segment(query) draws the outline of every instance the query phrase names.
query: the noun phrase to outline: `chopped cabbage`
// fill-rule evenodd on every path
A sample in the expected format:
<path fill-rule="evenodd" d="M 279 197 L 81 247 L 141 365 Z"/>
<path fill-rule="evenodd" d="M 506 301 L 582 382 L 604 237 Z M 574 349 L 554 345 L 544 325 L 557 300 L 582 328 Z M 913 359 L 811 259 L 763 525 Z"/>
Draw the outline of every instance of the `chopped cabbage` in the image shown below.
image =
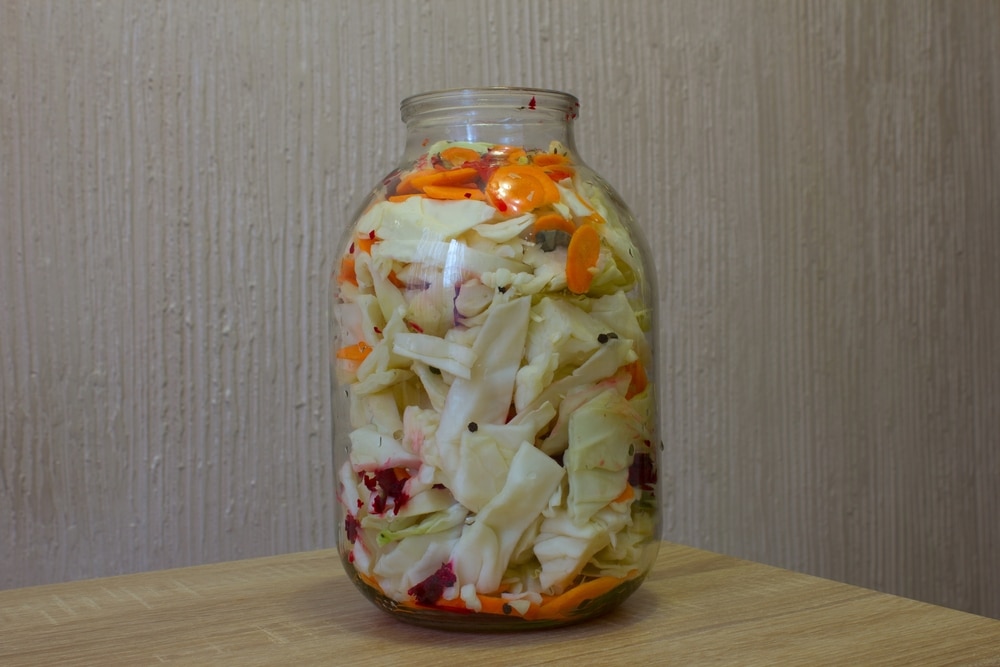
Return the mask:
<path fill-rule="evenodd" d="M 560 509 L 549 512 L 541 524 L 534 548 L 535 554 L 541 566 L 539 578 L 543 590 L 550 593 L 559 593 L 581 572 L 591 557 L 612 543 L 631 520 L 629 513 L 609 509 L 598 514 L 582 524 L 574 520 L 566 509 Z"/>
<path fill-rule="evenodd" d="M 354 430 L 349 434 L 351 445 L 350 460 L 355 472 L 380 470 L 385 468 L 402 467 L 418 468 L 421 464 L 421 459 L 413 453 L 404 449 L 398 441 L 377 431 L 372 427 L 367 426 Z"/>
<path fill-rule="evenodd" d="M 475 432 L 463 431 L 458 451 L 458 464 L 454 468 L 450 488 L 455 497 L 472 510 L 477 512 L 500 491 L 505 482 L 514 456 L 523 442 L 532 443 L 540 430 L 551 421 L 555 414 L 554 408 L 548 402 L 537 410 L 519 415 L 520 419 L 504 424 L 478 423 Z"/>
<path fill-rule="evenodd" d="M 545 354 L 558 354 L 560 366 L 570 365 L 578 366 L 588 359 L 599 346 L 599 335 L 608 331 L 607 324 L 593 317 L 588 313 L 564 299 L 556 299 L 547 296 L 542 298 L 531 308 L 531 318 L 528 329 L 525 354 L 529 359 Z"/>
<path fill-rule="evenodd" d="M 386 389 L 411 378 L 413 374 L 410 370 L 392 369 L 391 370 L 377 371 L 368 375 L 365 379 L 359 382 L 354 385 L 354 394 L 361 396 L 370 394 L 379 393 Z"/>
<path fill-rule="evenodd" d="M 438 372 L 432 371 L 430 366 L 421 362 L 415 361 L 412 365 L 412 370 L 419 378 L 430 402 L 432 407 L 439 412 L 443 410 L 448 390 L 448 386 L 442 377 L 440 370 L 434 367 Z"/>
<path fill-rule="evenodd" d="M 643 303 L 640 257 L 607 191 L 588 182 L 579 174 L 556 182 L 559 199 L 529 213 L 507 217 L 486 200 L 437 200 L 428 194 L 372 204 L 360 217 L 347 252 L 354 271 L 339 273 L 336 351 L 364 342 L 372 348 L 366 354 L 337 358 L 334 378 L 347 390 L 349 431 L 348 460 L 338 470 L 338 500 L 346 512 L 345 528 L 352 564 L 395 600 L 432 604 L 438 599 L 462 600 L 470 611 L 485 606 L 477 594 L 499 594 L 520 615 L 576 583 L 580 575 L 626 577 L 648 565 L 648 542 L 657 536 L 649 474 L 628 486 L 634 455 L 648 457 L 655 427 L 654 390 L 630 364 L 638 360 L 641 371 L 654 368 L 647 332 L 652 313 Z M 534 243 L 533 228 L 539 217 L 554 212 L 577 223 L 593 223 L 603 240 L 588 295 L 572 295 L 566 288 L 566 244 Z M 428 170 L 470 160 L 480 172 L 508 158 L 503 149 L 467 142 L 442 142 L 429 149 L 415 169 Z M 481 162 L 459 151 L 435 164 L 430 157 L 451 146 L 473 148 L 482 158 Z M 554 144 L 549 153 L 566 154 L 565 148 Z"/>
<path fill-rule="evenodd" d="M 635 359 L 636 355 L 631 351 L 631 342 L 620 339 L 612 339 L 600 346 L 589 359 L 578 367 L 569 375 L 556 380 L 547 386 L 525 409 L 532 409 L 547 401 L 557 406 L 563 397 L 574 388 L 593 383 L 614 375 L 618 368 Z"/>
<path fill-rule="evenodd" d="M 404 262 L 415 262 L 429 266 L 442 268 L 445 272 L 445 281 L 449 283 L 460 282 L 464 273 L 474 271 L 482 273 L 504 269 L 514 272 L 527 271 L 529 267 L 522 262 L 473 249 L 454 240 L 448 242 L 424 239 L 382 241 L 372 248 L 372 256 Z"/>
<path fill-rule="evenodd" d="M 620 393 L 612 389 L 604 391 L 585 403 L 573 412 L 569 420 L 569 443 L 564 456 L 564 465 L 567 471 L 569 490 L 567 501 L 569 516 L 579 524 L 584 523 L 623 492 L 628 482 L 628 469 L 638 448 L 643 447 L 645 433 L 640 416 Z"/>
<path fill-rule="evenodd" d="M 477 337 L 472 349 L 477 358 L 468 378 L 457 378 L 451 385 L 442 414 L 437 437 L 439 446 L 457 446 L 460 434 L 472 421 L 478 424 L 503 423 L 506 419 L 511 403 L 515 378 L 522 357 L 526 335 L 530 301 L 526 296 L 506 302 L 494 302 L 489 309 L 489 314 Z M 446 457 L 445 465 L 454 464 L 455 458 Z"/>
<path fill-rule="evenodd" d="M 444 240 L 456 238 L 476 226 L 493 218 L 497 214 L 494 208 L 484 202 L 474 200 L 450 202 L 421 198 L 408 198 L 401 202 L 380 202 L 371 207 L 357 222 L 357 230 L 362 234 L 374 232 L 377 238 L 384 240 L 415 240 L 429 238 Z"/>
<path fill-rule="evenodd" d="M 415 535 L 425 535 L 449 530 L 463 523 L 469 511 L 457 502 L 445 509 L 427 515 L 419 521 L 397 529 L 394 528 L 393 523 L 379 532 L 377 541 L 380 546 Z"/>
<path fill-rule="evenodd" d="M 448 561 L 461 533 L 461 527 L 456 526 L 444 531 L 407 536 L 397 542 L 393 542 L 386 546 L 385 550 L 373 565 L 372 572 L 384 593 L 392 598 L 400 600 L 406 599 L 408 590 L 418 583 L 429 577 Z"/>
<path fill-rule="evenodd" d="M 472 367 L 478 355 L 474 350 L 459 344 L 451 342 L 439 337 L 418 333 L 401 333 L 396 335 L 393 347 L 393 353 L 415 360 L 420 361 L 466 379 L 471 378 Z"/>
<path fill-rule="evenodd" d="M 460 584 L 474 583 L 478 592 L 485 593 L 497 591 L 512 554 L 523 532 L 528 528 L 547 505 L 550 497 L 563 479 L 564 471 L 560 465 L 529 443 L 524 442 L 514 457 L 504 487 L 482 509 L 471 524 L 465 526 L 452 554 L 452 561 Z"/>
<path fill-rule="evenodd" d="M 372 425 L 378 432 L 389 434 L 398 439 L 402 435 L 403 427 L 401 416 L 394 397 L 391 391 L 384 391 L 362 395 L 352 392 L 350 396 L 350 417 L 352 428 L 360 428 L 367 425 Z"/>

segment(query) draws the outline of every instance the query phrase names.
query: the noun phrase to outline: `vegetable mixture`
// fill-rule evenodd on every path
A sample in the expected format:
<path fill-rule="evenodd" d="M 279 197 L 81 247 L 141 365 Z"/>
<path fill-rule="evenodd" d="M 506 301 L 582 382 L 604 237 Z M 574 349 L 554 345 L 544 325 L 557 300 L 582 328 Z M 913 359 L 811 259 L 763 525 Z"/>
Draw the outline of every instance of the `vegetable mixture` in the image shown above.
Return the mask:
<path fill-rule="evenodd" d="M 569 618 L 580 604 L 644 576 L 656 546 L 655 410 L 649 376 L 651 353 L 646 336 L 650 314 L 640 297 L 643 265 L 607 191 L 579 174 L 573 158 L 559 142 L 540 149 L 444 141 L 428 148 L 411 169 L 393 173 L 370 199 L 344 249 L 336 276 L 338 331 L 334 358 L 338 388 L 348 397 L 351 432 L 338 478 L 343 517 L 342 552 L 362 583 L 401 606 L 544 619 Z"/>

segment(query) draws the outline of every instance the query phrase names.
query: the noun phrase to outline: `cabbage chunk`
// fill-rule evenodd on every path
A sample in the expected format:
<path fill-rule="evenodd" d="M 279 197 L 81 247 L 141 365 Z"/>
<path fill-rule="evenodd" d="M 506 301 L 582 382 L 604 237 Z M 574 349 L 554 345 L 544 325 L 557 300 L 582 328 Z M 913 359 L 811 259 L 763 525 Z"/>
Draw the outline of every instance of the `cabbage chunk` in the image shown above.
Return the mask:
<path fill-rule="evenodd" d="M 506 482 L 500 492 L 490 500 L 476 516 L 471 524 L 465 526 L 452 554 L 452 559 L 459 584 L 474 583 L 477 592 L 486 593 L 497 591 L 513 552 L 524 532 L 547 506 L 550 498 L 560 485 L 565 473 L 559 464 L 526 441 L 519 448 L 512 461 Z"/>
<path fill-rule="evenodd" d="M 641 417 L 624 397 L 614 390 L 606 390 L 588 401 L 573 412 L 569 420 L 569 443 L 564 456 L 569 488 L 567 503 L 570 518 L 578 524 L 583 524 L 623 492 L 628 482 L 628 470 L 635 452 L 644 446 L 646 434 Z"/>

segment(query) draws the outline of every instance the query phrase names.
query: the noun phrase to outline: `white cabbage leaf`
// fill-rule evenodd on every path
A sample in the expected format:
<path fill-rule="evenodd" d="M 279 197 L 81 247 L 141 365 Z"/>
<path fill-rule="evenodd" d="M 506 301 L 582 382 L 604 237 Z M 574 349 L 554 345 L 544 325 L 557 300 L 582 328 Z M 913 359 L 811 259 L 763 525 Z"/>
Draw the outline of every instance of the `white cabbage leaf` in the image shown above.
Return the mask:
<path fill-rule="evenodd" d="M 618 391 L 611 389 L 602 392 L 576 409 L 569 418 L 569 442 L 564 456 L 569 488 L 567 506 L 570 517 L 579 524 L 584 523 L 623 492 L 628 483 L 628 469 L 632 462 L 635 452 L 644 447 L 644 441 L 648 436 L 641 417 Z"/>
<path fill-rule="evenodd" d="M 452 561 L 459 585 L 474 583 L 478 592 L 487 593 L 497 590 L 516 546 L 524 532 L 547 506 L 550 498 L 562 481 L 565 472 L 559 464 L 526 441 L 520 447 L 511 464 L 507 479 L 501 491 L 488 502 L 469 525 L 465 526 L 452 554 Z"/>

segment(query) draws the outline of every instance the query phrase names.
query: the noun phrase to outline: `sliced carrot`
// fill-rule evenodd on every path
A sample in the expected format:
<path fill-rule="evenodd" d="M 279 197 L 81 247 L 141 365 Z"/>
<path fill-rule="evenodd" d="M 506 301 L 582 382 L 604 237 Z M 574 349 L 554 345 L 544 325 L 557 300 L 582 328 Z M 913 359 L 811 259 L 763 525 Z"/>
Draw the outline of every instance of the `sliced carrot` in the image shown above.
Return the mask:
<path fill-rule="evenodd" d="M 420 174 L 410 179 L 410 184 L 418 190 L 424 190 L 428 186 L 455 186 L 464 184 L 471 180 L 475 179 L 478 173 L 476 169 L 472 167 L 460 167 L 451 169 Z"/>
<path fill-rule="evenodd" d="M 478 187 L 465 185 L 463 186 L 451 186 L 429 185 L 425 186 L 423 190 L 426 195 L 432 199 L 449 200 L 453 200 L 470 199 L 482 201 L 486 199 L 485 194 Z"/>
<path fill-rule="evenodd" d="M 558 189 L 555 184 L 541 168 L 528 165 L 504 165 L 494 171 L 486 186 L 486 196 L 501 213 L 523 213 L 559 201 L 560 197 Z"/>
<path fill-rule="evenodd" d="M 593 225 L 583 225 L 577 229 L 571 238 L 567 249 L 566 270 L 567 286 L 572 293 L 583 294 L 589 290 L 594 275 L 592 270 L 597 264 L 599 258 L 601 245 L 600 236 Z"/>
<path fill-rule="evenodd" d="M 597 213 L 595 212 L 577 219 L 578 224 L 593 224 L 597 225 L 604 224 L 605 222 L 604 218 Z"/>
<path fill-rule="evenodd" d="M 553 167 L 544 167 L 543 169 L 548 176 L 554 181 L 560 181 L 568 178 L 572 178 L 575 173 L 573 169 L 567 166 L 555 166 Z"/>
<path fill-rule="evenodd" d="M 352 255 L 345 255 L 342 259 L 340 265 L 337 279 L 340 284 L 349 283 L 356 285 L 358 284 L 355 267 L 355 257 Z"/>
<path fill-rule="evenodd" d="M 579 584 L 560 595 L 544 598 L 538 613 L 539 618 L 549 619 L 566 617 L 579 608 L 582 603 L 595 598 L 611 590 L 627 579 L 609 576 L 604 576 Z"/>
<path fill-rule="evenodd" d="M 391 270 L 388 275 L 388 281 L 396 287 L 401 289 L 406 287 L 406 283 L 399 278 L 394 270 Z"/>
<path fill-rule="evenodd" d="M 386 198 L 389 202 L 398 203 L 406 200 L 413 197 L 418 197 L 422 196 L 422 192 L 412 192 L 412 193 L 392 195 Z"/>
<path fill-rule="evenodd" d="M 502 615 L 510 615 L 512 611 L 505 612 L 504 607 L 510 604 L 502 598 L 498 597 L 483 595 L 477 595 L 478 598 L 482 606 L 481 613 L 486 613 Z"/>
<path fill-rule="evenodd" d="M 375 578 L 362 572 L 359 570 L 355 569 L 355 572 L 359 579 L 367 585 L 376 590 L 380 593 L 384 595 L 384 592 L 379 584 Z"/>
<path fill-rule="evenodd" d="M 648 379 L 643 366 L 638 359 L 625 366 L 631 377 L 630 383 L 625 396 L 626 399 L 630 399 L 645 390 L 648 384 Z"/>
<path fill-rule="evenodd" d="M 522 148 L 517 147 L 510 151 L 507 155 L 507 161 L 511 164 L 527 164 L 527 152 Z"/>
<path fill-rule="evenodd" d="M 363 252 L 369 255 L 372 247 L 377 240 L 377 238 L 368 234 L 359 234 L 355 242 L 355 246 L 358 252 Z"/>
<path fill-rule="evenodd" d="M 373 347 L 362 340 L 356 344 L 345 346 L 337 350 L 335 358 L 353 361 L 363 361 L 372 351 Z"/>
<path fill-rule="evenodd" d="M 433 605 L 424 605 L 419 603 L 407 601 L 406 605 L 418 609 L 422 609 L 433 608 L 447 611 L 463 613 L 471 613 L 464 600 L 459 596 L 451 600 L 441 598 L 434 602 Z"/>
<path fill-rule="evenodd" d="M 409 194 L 414 194 L 419 192 L 419 188 L 414 185 L 414 180 L 426 176 L 432 175 L 440 171 L 435 169 L 425 169 L 412 172 L 402 177 L 399 183 L 396 187 L 394 194 L 398 196 Z"/>
<path fill-rule="evenodd" d="M 626 483 L 624 490 L 615 498 L 610 503 L 622 503 L 627 502 L 632 499 L 635 495 L 634 489 L 631 485 Z"/>
<path fill-rule="evenodd" d="M 473 149 L 462 147 L 453 146 L 442 150 L 439 157 L 455 166 L 460 166 L 467 162 L 473 162 L 480 159 L 480 154 Z"/>
<path fill-rule="evenodd" d="M 567 158 L 563 155 L 552 153 L 538 153 L 533 156 L 533 163 L 538 166 L 543 167 L 555 165 L 562 165 L 567 162 Z"/>
<path fill-rule="evenodd" d="M 572 235 L 576 229 L 576 225 L 571 221 L 556 213 L 550 213 L 538 217 L 534 223 L 533 229 L 535 233 L 551 230 L 560 230 Z"/>

